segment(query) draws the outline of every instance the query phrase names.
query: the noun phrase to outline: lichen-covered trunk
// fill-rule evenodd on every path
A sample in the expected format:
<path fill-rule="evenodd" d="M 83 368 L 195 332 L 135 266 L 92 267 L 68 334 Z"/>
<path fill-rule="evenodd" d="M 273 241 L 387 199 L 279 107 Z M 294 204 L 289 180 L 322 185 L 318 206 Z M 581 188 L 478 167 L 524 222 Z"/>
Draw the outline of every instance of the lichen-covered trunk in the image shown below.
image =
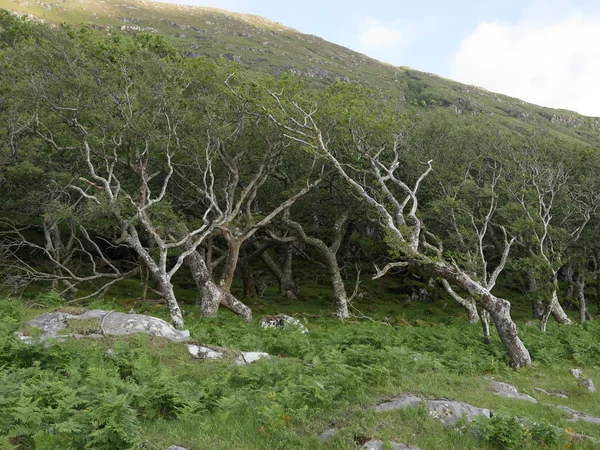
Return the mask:
<path fill-rule="evenodd" d="M 469 294 L 478 300 L 482 307 L 489 312 L 494 322 L 502 343 L 508 355 L 510 361 L 510 365 L 514 368 L 518 368 L 526 366 L 531 363 L 531 358 L 528 351 L 518 336 L 517 328 L 510 315 L 510 303 L 503 299 L 496 297 L 458 268 L 454 266 L 449 266 L 443 262 L 431 263 L 423 265 L 425 268 L 441 278 L 451 281 L 459 286 Z"/>
<path fill-rule="evenodd" d="M 250 322 L 252 319 L 252 312 L 250 308 L 238 300 L 231 294 L 214 283 L 207 266 L 201 255 L 197 252 L 193 252 L 187 257 L 185 262 L 191 272 L 192 276 L 201 295 L 201 315 L 205 317 L 215 317 L 221 304 L 242 317 L 245 321 Z M 184 249 L 189 249 L 191 244 L 184 244 Z"/>
<path fill-rule="evenodd" d="M 182 328 L 184 324 L 183 317 L 176 298 L 172 284 L 167 273 L 166 267 L 159 266 L 142 244 L 136 230 L 132 227 L 130 227 L 127 240 L 132 247 L 146 266 L 151 276 L 156 283 L 158 288 L 166 302 L 169 309 L 172 322 L 175 328 Z"/>
<path fill-rule="evenodd" d="M 546 332 L 547 324 L 551 314 L 557 322 L 561 324 L 571 324 L 572 322 L 566 314 L 562 308 L 558 300 L 557 291 L 557 281 L 555 287 L 552 292 L 551 300 L 545 307 L 543 315 L 540 321 L 540 329 L 542 332 Z"/>
<path fill-rule="evenodd" d="M 155 278 L 158 288 L 163 295 L 169 309 L 172 322 L 174 327 L 179 329 L 183 327 L 184 323 L 181 311 L 175 296 L 173 286 L 166 276 L 162 274 L 153 274 L 153 278 Z"/>
<path fill-rule="evenodd" d="M 581 324 L 585 323 L 587 317 L 586 312 L 587 314 L 586 301 L 583 286 L 584 288 L 584 283 L 580 283 L 582 284 L 578 287 L 578 293 L 577 297 L 579 304 L 580 320 Z"/>
<path fill-rule="evenodd" d="M 227 292 L 230 292 L 239 259 L 240 250 L 242 241 L 234 238 L 229 238 L 231 239 L 227 239 L 228 246 L 228 250 L 226 263 L 218 285 Z"/>
<path fill-rule="evenodd" d="M 574 270 L 572 264 L 568 262 L 564 269 L 564 278 L 567 283 L 567 287 L 564 296 L 567 302 L 575 296 L 575 291 Z"/>
<path fill-rule="evenodd" d="M 584 324 L 587 319 L 591 320 L 592 318 L 587 308 L 587 304 L 585 294 L 585 270 L 581 266 L 577 273 L 575 281 L 575 285 L 576 295 L 578 303 L 580 319 L 581 324 Z"/>
<path fill-rule="evenodd" d="M 484 309 L 481 309 L 481 320 L 482 328 L 484 339 L 484 343 L 486 344 L 490 344 L 490 316 L 489 312 Z"/>
<path fill-rule="evenodd" d="M 552 296 L 550 306 L 551 313 L 556 322 L 563 324 L 568 324 L 572 323 L 560 304 L 558 300 L 558 294 L 557 296 L 558 288 L 558 281 L 557 274 L 555 271 L 554 276 L 554 280 Z"/>
<path fill-rule="evenodd" d="M 330 252 L 325 257 L 331 278 L 334 297 L 334 299 L 336 306 L 336 316 L 341 319 L 349 318 L 347 293 L 340 271 L 336 256 Z"/>
<path fill-rule="evenodd" d="M 479 321 L 479 315 L 477 309 L 475 300 L 471 297 L 464 298 L 456 293 L 451 287 L 447 280 L 442 278 L 441 281 L 443 286 L 449 295 L 460 305 L 466 310 L 469 322 L 469 323 L 474 324 Z"/>

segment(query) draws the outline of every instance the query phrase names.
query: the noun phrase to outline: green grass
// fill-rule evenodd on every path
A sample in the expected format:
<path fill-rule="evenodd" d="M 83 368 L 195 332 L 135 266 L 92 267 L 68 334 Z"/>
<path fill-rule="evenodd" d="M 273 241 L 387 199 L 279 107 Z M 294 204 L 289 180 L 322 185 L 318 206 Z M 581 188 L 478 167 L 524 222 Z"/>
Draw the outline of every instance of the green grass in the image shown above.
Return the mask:
<path fill-rule="evenodd" d="M 440 310 L 416 322 L 402 321 L 396 327 L 369 321 L 341 322 L 328 316 L 329 311 L 321 306 L 319 318 L 301 318 L 310 330 L 309 336 L 286 330 L 262 330 L 256 323 L 246 324 L 224 310 L 216 320 L 199 320 L 199 307 L 185 304 L 185 319 L 193 340 L 238 350 L 266 351 L 275 357 L 239 368 L 228 361 L 192 361 L 185 346 L 142 335 L 120 338 L 72 341 L 50 346 L 26 346 L 12 340 L 9 333 L 43 310 L 23 309 L 18 302 L 0 302 L 2 338 L 0 348 L 0 397 L 5 412 L 0 420 L 0 442 L 18 444 L 22 448 L 83 448 L 96 435 L 92 448 L 128 448 L 146 441 L 146 448 L 162 449 L 175 444 L 194 449 L 254 449 L 259 448 L 352 449 L 362 438 L 377 438 L 430 449 L 495 448 L 532 448 L 565 448 L 565 436 L 553 436 L 550 443 L 534 438 L 537 429 L 509 433 L 510 418 L 515 416 L 546 426 L 550 424 L 600 438 L 598 427 L 580 422 L 567 422 L 564 412 L 550 406 L 502 398 L 489 391 L 489 377 L 508 383 L 548 404 L 562 404 L 600 417 L 600 403 L 596 394 L 586 393 L 568 371 L 577 366 L 600 387 L 597 366 L 600 356 L 600 323 L 562 327 L 551 324 L 545 337 L 534 327 L 520 325 L 520 332 L 533 357 L 534 366 L 516 372 L 508 368 L 500 342 L 494 333 L 491 346 L 482 343 L 479 326 L 468 326 L 465 317 L 451 317 Z M 414 393 L 424 397 L 456 399 L 495 410 L 501 418 L 495 421 L 465 426 L 461 431 L 446 428 L 428 416 L 423 408 L 374 414 L 368 407 L 400 393 Z M 378 321 L 403 308 L 406 317 L 423 314 L 423 304 L 385 304 L 382 300 L 371 315 Z M 266 302 L 261 307 L 265 313 L 292 312 L 295 306 Z M 333 423 L 338 431 L 330 441 L 322 442 L 315 436 Z M 567 393 L 568 400 L 535 392 L 532 387 Z M 142 305 L 142 310 L 166 318 L 166 308 Z M 107 298 L 108 303 L 95 302 L 94 307 L 117 310 L 118 302 Z M 319 303 L 305 299 L 305 310 L 318 313 Z M 577 442 L 570 448 L 594 448 Z M 49 426 L 58 431 L 48 435 Z"/>

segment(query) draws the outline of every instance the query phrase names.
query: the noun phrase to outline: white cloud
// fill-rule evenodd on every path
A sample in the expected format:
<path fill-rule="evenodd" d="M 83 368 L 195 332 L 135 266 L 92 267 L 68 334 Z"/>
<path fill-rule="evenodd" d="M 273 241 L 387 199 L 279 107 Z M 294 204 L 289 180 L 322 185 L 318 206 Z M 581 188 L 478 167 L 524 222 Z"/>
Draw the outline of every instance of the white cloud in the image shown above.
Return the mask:
<path fill-rule="evenodd" d="M 575 15 L 552 23 L 529 20 L 525 20 L 518 24 L 510 25 L 491 22 L 481 23 L 461 44 L 452 61 L 451 77 L 459 81 L 484 87 L 489 90 L 509 95 L 540 105 L 574 110 L 583 114 L 600 116 L 600 18 Z"/>
<path fill-rule="evenodd" d="M 376 19 L 370 18 L 361 23 L 359 39 L 360 48 L 366 51 L 388 50 L 396 48 L 398 45 L 403 43 L 405 39 L 401 31 L 397 29 L 397 25 L 383 23 Z"/>

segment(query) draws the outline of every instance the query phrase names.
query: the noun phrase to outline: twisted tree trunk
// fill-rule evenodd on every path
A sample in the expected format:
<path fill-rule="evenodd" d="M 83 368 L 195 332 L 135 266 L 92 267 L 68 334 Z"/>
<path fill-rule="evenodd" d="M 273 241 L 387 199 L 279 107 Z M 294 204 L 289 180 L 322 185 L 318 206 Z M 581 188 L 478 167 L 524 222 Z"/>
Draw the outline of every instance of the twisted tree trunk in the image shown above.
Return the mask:
<path fill-rule="evenodd" d="M 252 321 L 252 312 L 250 308 L 238 300 L 230 293 L 214 283 L 209 270 L 202 256 L 197 251 L 192 253 L 187 257 L 185 262 L 192 274 L 192 276 L 201 295 L 201 314 L 205 317 L 216 317 L 219 305 L 221 304 L 240 316 L 247 322 Z M 183 246 L 184 250 L 190 249 L 191 244 L 187 241 Z"/>
<path fill-rule="evenodd" d="M 547 323 L 549 319 L 550 315 L 552 315 L 556 321 L 561 324 L 571 324 L 572 322 L 566 314 L 562 308 L 558 300 L 557 291 L 557 287 L 555 287 L 552 292 L 551 300 L 546 306 L 540 322 L 540 329 L 542 332 L 546 332 Z"/>
<path fill-rule="evenodd" d="M 447 280 L 442 278 L 441 281 L 444 288 L 451 297 L 460 305 L 466 310 L 468 317 L 469 323 L 474 324 L 479 321 L 479 316 L 476 305 L 475 301 L 470 297 L 465 299 L 459 295 L 454 291 L 450 285 Z M 485 335 L 485 325 L 484 328 L 484 337 L 489 337 L 489 330 L 487 335 Z"/>
<path fill-rule="evenodd" d="M 510 365 L 514 368 L 519 368 L 531 364 L 531 358 L 529 353 L 518 336 L 517 328 L 510 315 L 510 303 L 506 300 L 496 297 L 478 283 L 470 278 L 467 274 L 456 267 L 448 265 L 442 261 L 433 263 L 431 260 L 426 259 L 423 267 L 427 270 L 445 280 L 451 281 L 459 286 L 476 299 L 477 299 L 483 308 L 488 311 L 494 321 L 497 331 L 510 360 Z M 423 257 L 418 258 L 423 261 Z"/>
<path fill-rule="evenodd" d="M 170 280 L 165 267 L 156 263 L 156 262 L 141 242 L 136 229 L 132 226 L 130 226 L 125 236 L 125 240 L 136 252 L 147 268 L 149 273 L 157 284 L 158 289 L 163 295 L 169 309 L 172 322 L 175 328 L 182 328 L 184 323 L 181 311 L 178 304 L 174 291 L 173 286 Z"/>
<path fill-rule="evenodd" d="M 329 247 L 320 239 L 307 235 L 304 229 L 300 223 L 289 220 L 285 221 L 286 225 L 296 231 L 302 241 L 316 249 L 321 255 L 325 262 L 330 274 L 335 303 L 337 308 L 336 313 L 337 317 L 343 319 L 349 317 L 348 304 L 348 299 L 345 286 L 340 272 L 340 268 L 337 261 L 337 255 L 342 239 L 345 226 L 349 216 L 349 211 L 345 211 L 338 219 L 335 223 L 333 231 L 333 242 Z"/>

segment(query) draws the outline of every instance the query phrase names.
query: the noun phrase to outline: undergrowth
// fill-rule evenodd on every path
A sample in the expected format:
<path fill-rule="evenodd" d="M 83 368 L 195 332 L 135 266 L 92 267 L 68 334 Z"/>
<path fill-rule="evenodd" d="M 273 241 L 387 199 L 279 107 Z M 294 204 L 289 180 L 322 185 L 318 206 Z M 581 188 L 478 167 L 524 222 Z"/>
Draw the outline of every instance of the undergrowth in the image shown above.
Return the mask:
<path fill-rule="evenodd" d="M 497 335 L 490 346 L 482 342 L 479 327 L 469 327 L 464 323 L 387 326 L 378 322 L 344 323 L 332 318 L 305 321 L 311 332 L 306 335 L 294 330 L 262 329 L 255 324 L 246 324 L 225 313 L 216 320 L 200 321 L 193 307 L 188 308 L 186 320 L 194 340 L 239 350 L 266 351 L 274 357 L 246 366 L 236 366 L 229 361 L 193 361 L 184 346 L 141 334 L 125 338 L 69 340 L 63 343 L 24 345 L 13 334 L 22 324 L 24 313 L 19 302 L 2 300 L 0 306 L 0 449 L 163 449 L 175 443 L 192 449 L 207 448 L 356 448 L 356 436 L 379 437 L 429 448 L 564 448 L 565 443 L 584 449 L 585 443 L 568 442 L 550 424 L 600 437 L 600 431 L 575 423 L 566 423 L 564 416 L 550 408 L 533 411 L 534 406 L 499 398 L 486 390 L 489 377 L 514 383 L 521 391 L 530 392 L 533 385 L 551 389 L 554 378 L 568 385 L 573 407 L 599 413 L 594 396 L 585 393 L 565 375 L 575 365 L 591 371 L 600 354 L 599 325 L 550 327 L 546 337 L 532 327 L 524 327 L 521 333 L 535 360 L 534 367 L 516 372 L 509 369 Z M 404 391 L 424 396 L 454 398 L 497 409 L 502 413 L 492 420 L 466 426 L 468 440 L 458 431 L 447 430 L 415 409 L 390 415 L 373 413 L 367 406 Z M 333 423 L 339 431 L 333 439 L 324 443 L 315 436 Z M 512 423 L 515 417 L 536 419 L 532 426 Z M 403 417 L 403 426 L 394 417 Z"/>

